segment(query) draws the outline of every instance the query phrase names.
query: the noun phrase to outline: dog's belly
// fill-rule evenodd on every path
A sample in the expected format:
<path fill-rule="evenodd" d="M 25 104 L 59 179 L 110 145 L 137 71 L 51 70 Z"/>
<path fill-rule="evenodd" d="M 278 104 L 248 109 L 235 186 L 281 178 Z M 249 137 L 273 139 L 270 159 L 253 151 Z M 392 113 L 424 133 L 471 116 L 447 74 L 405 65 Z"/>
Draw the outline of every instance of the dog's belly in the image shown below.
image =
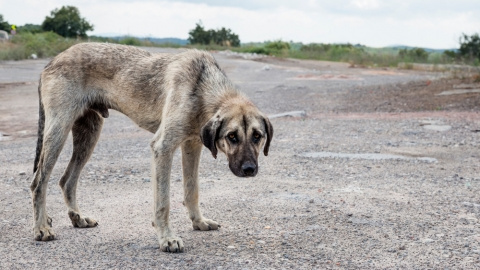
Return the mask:
<path fill-rule="evenodd" d="M 139 107 L 137 110 L 130 110 L 131 106 L 127 110 L 117 109 L 128 117 L 140 127 L 150 132 L 155 133 L 158 129 L 160 125 L 161 121 L 161 113 L 156 110 L 150 110 L 148 107 L 146 108 Z"/>

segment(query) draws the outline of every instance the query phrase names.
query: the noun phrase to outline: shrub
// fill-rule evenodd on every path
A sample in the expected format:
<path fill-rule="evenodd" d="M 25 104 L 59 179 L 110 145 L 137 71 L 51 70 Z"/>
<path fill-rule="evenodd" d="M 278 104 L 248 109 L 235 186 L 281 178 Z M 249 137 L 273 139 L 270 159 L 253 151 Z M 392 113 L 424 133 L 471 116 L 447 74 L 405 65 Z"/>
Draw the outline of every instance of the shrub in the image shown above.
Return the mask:
<path fill-rule="evenodd" d="M 429 56 L 428 52 L 421 48 L 417 48 L 409 49 L 411 50 L 404 48 L 406 49 L 403 49 L 399 50 L 398 55 L 400 59 L 406 62 L 427 62 Z"/>
<path fill-rule="evenodd" d="M 290 44 L 286 42 L 280 41 L 282 40 L 276 40 L 278 41 L 268 42 L 267 43 L 264 48 L 267 53 L 269 54 L 277 56 L 287 56 L 290 49 Z"/>
<path fill-rule="evenodd" d="M 121 38 L 119 42 L 120 44 L 136 46 L 141 46 L 142 44 L 142 43 L 139 39 L 132 37 L 129 36 L 122 39 Z"/>

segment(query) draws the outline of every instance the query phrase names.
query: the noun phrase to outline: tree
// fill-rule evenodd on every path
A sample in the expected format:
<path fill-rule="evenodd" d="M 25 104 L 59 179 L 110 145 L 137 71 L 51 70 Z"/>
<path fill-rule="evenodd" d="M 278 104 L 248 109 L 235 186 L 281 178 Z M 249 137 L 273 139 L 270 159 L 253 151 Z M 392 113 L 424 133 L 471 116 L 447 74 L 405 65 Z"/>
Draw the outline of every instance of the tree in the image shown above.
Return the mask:
<path fill-rule="evenodd" d="M 189 32 L 189 36 L 188 40 L 190 44 L 201 44 L 206 45 L 211 44 L 215 44 L 223 46 L 232 46 L 236 47 L 240 46 L 240 41 L 239 37 L 230 30 L 223 27 L 218 30 L 209 29 L 211 30 L 205 30 L 200 20 L 200 22 L 196 24 L 196 27 Z"/>
<path fill-rule="evenodd" d="M 209 34 L 204 28 L 201 21 L 197 23 L 196 22 L 196 27 L 192 30 L 189 32 L 189 36 L 188 40 L 190 44 L 209 44 L 210 40 Z"/>
<path fill-rule="evenodd" d="M 476 59 L 480 60 L 480 37 L 478 33 L 477 33 L 470 36 L 463 34 L 460 38 L 460 45 L 459 54 L 463 57 L 470 59 Z"/>
<path fill-rule="evenodd" d="M 6 20 L 5 22 L 2 14 L 0 14 L 0 30 L 3 30 L 9 32 L 11 30 L 10 25 Z"/>
<path fill-rule="evenodd" d="M 87 37 L 86 32 L 94 29 L 94 26 L 85 20 L 87 19 L 81 17 L 78 8 L 71 6 L 63 6 L 59 9 L 52 10 L 50 16 L 47 16 L 42 24 L 42 29 L 45 31 L 52 31 L 64 37 Z"/>

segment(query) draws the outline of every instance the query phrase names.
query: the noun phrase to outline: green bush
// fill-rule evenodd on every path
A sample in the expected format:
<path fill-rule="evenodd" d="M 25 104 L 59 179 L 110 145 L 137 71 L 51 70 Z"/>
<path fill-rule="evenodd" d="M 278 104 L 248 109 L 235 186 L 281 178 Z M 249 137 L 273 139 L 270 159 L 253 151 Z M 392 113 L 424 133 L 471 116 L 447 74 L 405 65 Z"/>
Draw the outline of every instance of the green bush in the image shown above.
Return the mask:
<path fill-rule="evenodd" d="M 399 50 L 398 55 L 398 56 L 402 61 L 407 62 L 419 62 L 426 63 L 429 57 L 429 53 L 423 49 L 422 48 L 418 48 L 408 49 L 407 48 Z"/>
<path fill-rule="evenodd" d="M 238 52 L 251 53 L 270 55 L 273 55 L 283 57 L 287 57 L 289 56 L 289 52 L 291 48 L 289 43 L 281 41 L 282 40 L 279 40 L 275 41 L 267 41 L 266 43 L 260 44 L 250 44 L 246 46 L 243 46 L 238 49 L 233 49 Z"/>
<path fill-rule="evenodd" d="M 26 32 L 35 33 L 39 33 L 43 32 L 41 25 L 29 24 L 25 24 L 25 25 L 17 27 L 17 33 L 22 33 Z"/>
<path fill-rule="evenodd" d="M 290 44 L 286 42 L 280 41 L 282 40 L 276 40 L 278 41 L 269 42 L 265 45 L 265 49 L 268 53 L 269 54 L 277 56 L 287 56 L 290 49 Z"/>
<path fill-rule="evenodd" d="M 292 57 L 304 59 L 310 59 L 332 61 L 339 61 L 348 62 L 354 64 L 367 64 L 370 58 L 369 54 L 366 52 L 362 46 L 357 46 L 350 44 L 325 44 L 311 43 L 313 44 L 302 45 L 299 50 L 292 52 Z"/>
<path fill-rule="evenodd" d="M 237 51 L 248 53 L 250 53 L 263 54 L 268 55 L 269 53 L 267 49 L 263 47 L 251 46 L 242 48 L 241 49 Z"/>
<path fill-rule="evenodd" d="M 119 43 L 124 45 L 141 46 L 142 44 L 142 42 L 138 39 L 133 37 L 129 37 L 129 36 L 120 40 Z"/>

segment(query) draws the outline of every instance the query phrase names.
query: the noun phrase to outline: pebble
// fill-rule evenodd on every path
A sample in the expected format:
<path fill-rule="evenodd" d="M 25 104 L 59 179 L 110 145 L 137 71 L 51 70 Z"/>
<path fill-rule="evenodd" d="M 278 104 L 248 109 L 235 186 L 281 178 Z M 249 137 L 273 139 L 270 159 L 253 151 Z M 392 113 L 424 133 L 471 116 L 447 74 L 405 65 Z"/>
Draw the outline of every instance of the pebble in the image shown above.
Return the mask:
<path fill-rule="evenodd" d="M 429 238 L 425 238 L 420 241 L 425 244 L 431 243 L 436 241 L 434 240 Z"/>
<path fill-rule="evenodd" d="M 444 132 L 450 130 L 452 127 L 448 125 L 424 125 L 426 126 L 422 126 L 426 129 L 435 131 Z"/>
<path fill-rule="evenodd" d="M 20 174 L 18 175 L 22 176 L 26 175 L 26 172 L 24 171 L 22 171 L 18 173 Z"/>
<path fill-rule="evenodd" d="M 303 111 L 293 111 L 276 114 L 270 115 L 268 116 L 270 119 L 286 117 L 300 117 L 302 118 L 307 116 L 306 111 L 302 110 Z"/>

